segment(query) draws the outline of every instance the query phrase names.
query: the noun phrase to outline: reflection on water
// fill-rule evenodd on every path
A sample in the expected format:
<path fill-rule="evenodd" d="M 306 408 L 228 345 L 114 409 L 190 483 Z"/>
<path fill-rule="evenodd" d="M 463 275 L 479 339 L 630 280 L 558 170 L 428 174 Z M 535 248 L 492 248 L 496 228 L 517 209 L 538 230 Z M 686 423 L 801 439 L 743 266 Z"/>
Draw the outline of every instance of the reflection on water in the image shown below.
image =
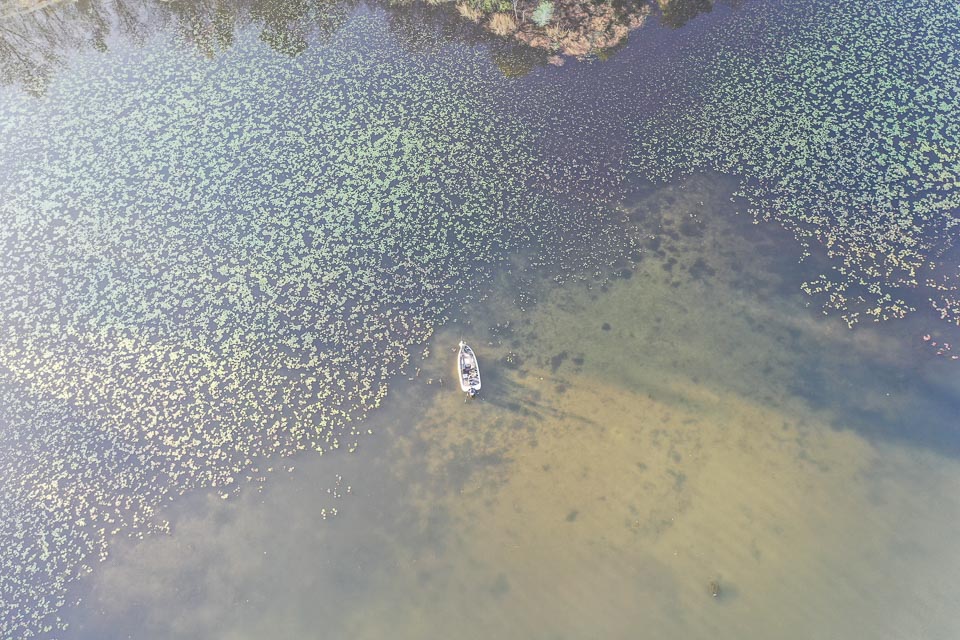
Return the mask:
<path fill-rule="evenodd" d="M 276 469 L 263 492 L 245 489 L 234 502 L 198 495 L 176 508 L 174 535 L 123 547 L 94 577 L 82 608 L 70 612 L 71 638 L 221 637 L 448 638 L 720 637 L 953 638 L 959 630 L 951 605 L 960 593 L 950 570 L 959 561 L 960 503 L 952 489 L 960 479 L 960 459 L 910 435 L 916 430 L 938 432 L 941 444 L 957 437 L 943 417 L 959 395 L 955 386 L 940 394 L 903 378 L 931 378 L 938 365 L 885 331 L 848 332 L 816 320 L 791 284 L 802 278 L 777 231 L 751 224 L 730 209 L 728 183 L 699 178 L 635 195 L 624 204 L 628 232 L 645 238 L 646 246 L 631 264 L 615 265 L 615 280 L 554 285 L 548 274 L 517 262 L 503 273 L 495 295 L 434 335 L 429 357 L 410 369 L 410 378 L 366 424 L 378 434 L 354 455 L 336 460 L 292 459 L 290 474 Z M 482 400 L 467 402 L 455 387 L 453 360 L 459 337 L 469 337 L 478 351 L 486 385 Z M 851 420 L 859 410 L 872 419 Z"/>
<path fill-rule="evenodd" d="M 661 10 L 661 21 L 672 28 L 679 28 L 685 25 L 689 21 L 702 13 L 712 11 L 715 0 L 663 0 L 657 3 Z M 741 0 L 734 0 L 734 4 L 738 4 Z"/>
<path fill-rule="evenodd" d="M 80 0 L 76 2 L 14 2 L 0 3 L 0 85 L 15 85 L 36 96 L 44 95 L 55 75 L 65 70 L 71 58 L 90 49 L 103 53 L 128 43 L 142 45 L 159 32 L 172 29 L 183 43 L 210 59 L 232 48 L 238 32 L 251 27 L 273 51 L 294 58 L 315 42 L 325 42 L 345 24 L 359 3 L 355 0 L 241 0 L 233 3 L 216 0 L 192 0 L 168 2 L 157 0 Z M 678 28 L 699 14 L 713 9 L 713 0 L 635 0 L 604 3 L 557 2 L 570 10 L 569 19 L 558 20 L 545 32 L 524 20 L 526 32 L 517 33 L 518 39 L 502 39 L 486 29 L 487 23 L 477 24 L 459 14 L 450 0 L 414 2 L 388 0 L 374 4 L 388 12 L 390 28 L 398 43 L 412 51 L 436 54 L 444 43 L 485 44 L 507 77 L 521 76 L 537 66 L 545 66 L 551 53 L 572 53 L 606 59 L 625 44 L 628 30 L 642 25 L 651 5 L 657 4 L 662 24 Z M 564 63 L 554 56 L 553 64 Z M 726 3 L 736 7 L 740 0 Z"/>

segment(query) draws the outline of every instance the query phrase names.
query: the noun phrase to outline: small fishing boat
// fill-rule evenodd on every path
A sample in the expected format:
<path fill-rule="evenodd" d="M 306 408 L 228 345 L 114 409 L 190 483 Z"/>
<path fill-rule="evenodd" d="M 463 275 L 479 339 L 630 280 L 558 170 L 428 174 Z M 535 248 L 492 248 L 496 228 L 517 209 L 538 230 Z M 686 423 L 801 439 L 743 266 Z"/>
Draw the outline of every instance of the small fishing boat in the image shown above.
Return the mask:
<path fill-rule="evenodd" d="M 481 387 L 481 382 L 478 364 L 476 356 L 472 348 L 462 341 L 459 342 L 458 364 L 458 368 L 460 379 L 461 389 L 472 397 L 478 393 Z"/>

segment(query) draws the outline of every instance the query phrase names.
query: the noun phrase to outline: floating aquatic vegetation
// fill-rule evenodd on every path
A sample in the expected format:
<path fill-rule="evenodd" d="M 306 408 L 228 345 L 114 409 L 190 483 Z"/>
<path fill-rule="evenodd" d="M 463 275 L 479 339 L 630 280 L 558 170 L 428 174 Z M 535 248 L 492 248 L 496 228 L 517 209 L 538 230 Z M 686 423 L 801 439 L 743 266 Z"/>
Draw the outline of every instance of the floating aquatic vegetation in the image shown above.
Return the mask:
<path fill-rule="evenodd" d="M 684 53 L 683 73 L 664 80 L 671 98 L 658 117 L 643 122 L 637 131 L 636 165 L 645 175 L 662 178 L 712 168 L 741 178 L 741 194 L 747 198 L 758 221 L 774 221 L 792 231 L 807 250 L 825 254 L 832 266 L 802 288 L 823 301 L 824 309 L 839 311 L 848 323 L 904 317 L 928 299 L 938 309 L 948 309 L 957 295 L 944 289 L 950 274 L 934 276 L 938 256 L 951 248 L 960 233 L 960 7 L 954 2 L 903 2 L 814 4 L 788 1 L 781 7 L 758 7 L 735 22 L 723 24 L 731 33 L 709 35 L 710 47 Z"/>
<path fill-rule="evenodd" d="M 579 266 L 590 259 L 586 242 L 562 242 L 567 234 L 603 236 L 600 206 L 617 182 L 609 177 L 592 180 L 589 194 L 567 180 L 584 167 L 560 163 L 549 172 L 536 132 L 508 110 L 496 109 L 509 85 L 481 51 L 451 47 L 443 58 L 412 55 L 386 41 L 382 17 L 361 13 L 327 43 L 313 42 L 294 57 L 272 50 L 255 29 L 237 31 L 232 47 L 212 61 L 199 54 L 182 32 L 162 32 L 134 50 L 117 45 L 109 55 L 90 54 L 51 84 L 43 101 L 9 92 L 0 115 L 0 315 L 0 426 L 1 590 L 0 636 L 22 637 L 56 626 L 68 584 L 106 553 L 109 534 L 135 535 L 165 525 L 153 515 L 163 502 L 191 489 L 212 488 L 228 496 L 259 458 L 305 451 L 354 450 L 361 440 L 360 420 L 383 399 L 389 381 L 464 292 L 482 293 L 487 272 L 515 247 L 559 246 L 550 260 Z M 567 189 L 580 193 L 574 211 Z"/>

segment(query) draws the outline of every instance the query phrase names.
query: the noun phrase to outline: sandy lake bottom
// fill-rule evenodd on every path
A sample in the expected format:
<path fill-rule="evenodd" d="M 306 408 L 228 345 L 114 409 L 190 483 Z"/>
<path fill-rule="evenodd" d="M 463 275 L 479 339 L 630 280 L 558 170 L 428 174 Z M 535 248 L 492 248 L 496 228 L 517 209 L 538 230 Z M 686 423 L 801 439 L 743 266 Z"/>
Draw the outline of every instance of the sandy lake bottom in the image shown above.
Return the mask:
<path fill-rule="evenodd" d="M 852 332 L 837 318 L 821 318 L 798 289 L 790 242 L 730 212 L 728 191 L 711 179 L 697 178 L 644 193 L 623 206 L 629 231 L 650 239 L 647 250 L 605 285 L 585 279 L 556 284 L 549 274 L 527 270 L 519 257 L 486 299 L 434 334 L 427 358 L 415 363 L 365 425 L 372 432 L 354 454 L 302 455 L 265 464 L 266 483 L 250 483 L 227 501 L 208 493 L 190 495 L 171 506 L 172 535 L 112 543 L 112 556 L 79 585 L 82 604 L 65 611 L 66 638 L 524 638 L 956 638 L 960 629 L 954 606 L 959 600 L 960 458 L 949 420 L 960 394 L 954 369 L 905 338 L 915 326 L 864 326 Z M 465 402 L 454 381 L 454 351 L 461 336 L 471 342 L 480 358 L 484 387 L 480 400 Z"/>

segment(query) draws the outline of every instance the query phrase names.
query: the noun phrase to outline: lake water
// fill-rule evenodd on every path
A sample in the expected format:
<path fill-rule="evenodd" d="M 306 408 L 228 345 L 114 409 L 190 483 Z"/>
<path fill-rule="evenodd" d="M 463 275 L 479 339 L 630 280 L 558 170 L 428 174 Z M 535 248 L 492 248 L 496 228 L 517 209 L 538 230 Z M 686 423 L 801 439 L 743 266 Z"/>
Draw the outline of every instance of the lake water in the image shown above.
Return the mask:
<path fill-rule="evenodd" d="M 720 5 L 673 30 L 650 20 L 616 53 L 555 66 L 464 24 L 450 8 L 269 4 L 224 9 L 201 4 L 53 6 L 2 18 L 31 38 L 15 55 L 47 65 L 9 64 L 0 93 L 3 333 L 0 337 L 3 636 L 77 638 L 631 638 L 635 637 L 956 638 L 960 560 L 960 379 L 952 345 L 957 340 L 957 91 L 957 7 L 893 1 L 870 7 L 809 8 L 793 2 Z M 484 384 L 480 398 L 466 402 L 454 379 L 456 345 L 462 337 L 478 351 Z"/>

